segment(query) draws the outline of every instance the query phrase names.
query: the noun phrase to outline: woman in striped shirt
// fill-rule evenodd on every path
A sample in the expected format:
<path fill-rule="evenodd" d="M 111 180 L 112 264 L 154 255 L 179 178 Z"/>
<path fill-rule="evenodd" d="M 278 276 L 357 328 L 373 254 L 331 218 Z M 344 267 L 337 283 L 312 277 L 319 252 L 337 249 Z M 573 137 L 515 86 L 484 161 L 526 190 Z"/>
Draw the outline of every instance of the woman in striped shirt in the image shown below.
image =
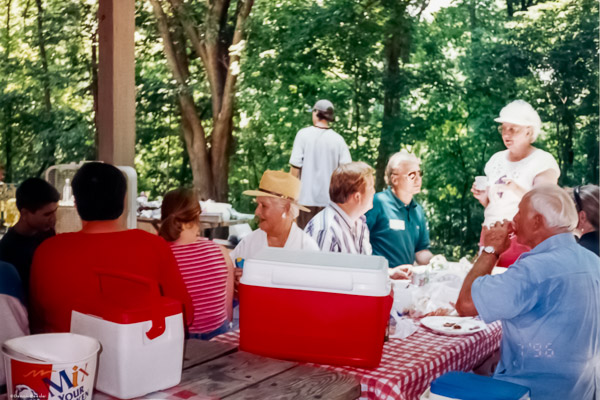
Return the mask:
<path fill-rule="evenodd" d="M 221 248 L 209 239 L 198 236 L 200 228 L 199 223 L 199 217 L 201 210 L 196 194 L 192 190 L 180 188 L 169 192 L 164 197 L 161 208 L 161 224 L 159 235 L 169 242 L 173 253 L 176 259 L 185 284 L 193 302 L 195 312 L 193 322 L 189 327 L 189 337 L 198 339 L 207 340 L 217 335 L 228 331 L 231 314 L 232 295 L 233 291 L 232 266 L 229 257 L 225 256 Z"/>

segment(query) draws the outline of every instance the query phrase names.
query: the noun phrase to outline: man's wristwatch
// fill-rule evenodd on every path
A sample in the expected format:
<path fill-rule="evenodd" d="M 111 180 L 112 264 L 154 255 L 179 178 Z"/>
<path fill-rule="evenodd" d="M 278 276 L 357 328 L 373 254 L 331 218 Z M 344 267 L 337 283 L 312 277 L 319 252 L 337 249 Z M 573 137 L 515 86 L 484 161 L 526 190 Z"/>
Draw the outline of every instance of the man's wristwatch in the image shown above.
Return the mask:
<path fill-rule="evenodd" d="M 496 255 L 494 256 L 499 257 L 500 254 L 497 252 L 493 246 L 486 246 L 481 250 L 486 253 Z"/>

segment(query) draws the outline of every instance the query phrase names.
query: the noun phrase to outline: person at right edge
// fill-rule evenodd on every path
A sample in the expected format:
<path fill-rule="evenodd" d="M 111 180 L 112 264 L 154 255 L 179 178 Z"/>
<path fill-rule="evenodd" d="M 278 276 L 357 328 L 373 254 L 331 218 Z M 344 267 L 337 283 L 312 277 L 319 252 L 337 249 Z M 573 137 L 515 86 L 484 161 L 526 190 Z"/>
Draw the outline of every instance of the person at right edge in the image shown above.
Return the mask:
<path fill-rule="evenodd" d="M 576 209 L 568 194 L 556 185 L 540 185 L 525 194 L 512 221 L 497 222 L 483 229 L 484 248 L 464 280 L 455 308 L 460 316 L 478 316 L 487 323 L 500 320 L 502 327 L 502 338 L 499 363 L 492 378 L 525 386 L 531 390 L 531 400 L 597 400 L 600 387 L 600 270 L 597 256 L 575 242 L 573 231 L 579 222 Z M 510 233 L 515 233 L 519 241 L 533 249 L 523 255 L 503 273 L 491 275 L 498 256 L 510 246 Z"/>
<path fill-rule="evenodd" d="M 557 184 L 560 171 L 557 163 L 552 155 L 532 145 L 541 131 L 541 120 L 538 114 L 529 103 L 523 100 L 516 100 L 501 109 L 499 117 L 494 120 L 501 124 L 499 131 L 506 149 L 493 155 L 485 166 L 485 174 L 488 179 L 488 187 L 484 190 L 478 190 L 474 184 L 471 190 L 475 198 L 485 207 L 483 226 L 490 226 L 497 222 L 505 220 L 512 221 L 518 210 L 518 205 L 524 194 L 540 184 Z M 508 267 L 523 253 L 531 249 L 517 242 L 516 237 L 511 237 L 511 245 L 498 259 L 497 266 Z"/>
<path fill-rule="evenodd" d="M 572 196 L 578 215 L 578 224 L 576 230 L 579 244 L 599 256 L 600 239 L 598 230 L 599 226 L 599 208 L 600 189 L 598 185 L 584 185 L 575 187 L 567 192 Z"/>
<path fill-rule="evenodd" d="M 329 127 L 330 123 L 334 121 L 334 111 L 333 104 L 327 100 L 318 100 L 312 110 L 312 118 L 313 126 L 303 128 L 296 134 L 290 159 L 290 174 L 301 180 L 301 190 L 298 202 L 308 207 L 309 211 L 300 215 L 295 223 L 303 230 L 308 222 L 330 202 L 329 193 L 329 186 L 332 173 L 338 166 L 352 161 L 347 145 L 342 137 Z"/>

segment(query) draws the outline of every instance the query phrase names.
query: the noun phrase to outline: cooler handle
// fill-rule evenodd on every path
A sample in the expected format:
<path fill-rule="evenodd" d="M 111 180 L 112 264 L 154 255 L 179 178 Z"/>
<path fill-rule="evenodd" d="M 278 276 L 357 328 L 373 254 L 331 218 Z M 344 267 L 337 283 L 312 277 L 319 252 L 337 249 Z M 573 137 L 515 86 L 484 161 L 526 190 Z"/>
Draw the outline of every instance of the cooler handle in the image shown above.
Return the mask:
<path fill-rule="evenodd" d="M 165 316 L 159 312 L 160 308 L 157 303 L 156 299 L 160 298 L 161 294 L 158 282 L 146 277 L 126 272 L 118 271 L 106 271 L 94 270 L 99 279 L 100 294 L 104 293 L 102 279 L 108 277 L 139 283 L 145 286 L 148 290 L 148 298 L 151 303 L 151 316 L 152 326 L 146 333 L 148 339 L 152 340 L 162 335 L 166 329 L 166 325 Z"/>
<path fill-rule="evenodd" d="M 272 270 L 272 284 L 281 286 L 310 288 L 326 290 L 353 291 L 354 283 L 352 274 L 344 273 L 340 273 L 336 271 L 313 269 L 308 274 L 307 269 L 295 269 L 280 268 Z"/>

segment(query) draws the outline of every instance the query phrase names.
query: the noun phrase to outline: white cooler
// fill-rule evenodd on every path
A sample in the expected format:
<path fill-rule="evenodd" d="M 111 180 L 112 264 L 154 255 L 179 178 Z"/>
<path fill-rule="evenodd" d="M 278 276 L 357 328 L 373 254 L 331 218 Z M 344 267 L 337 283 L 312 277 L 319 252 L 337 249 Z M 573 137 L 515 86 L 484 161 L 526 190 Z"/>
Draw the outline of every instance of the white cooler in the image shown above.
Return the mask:
<path fill-rule="evenodd" d="M 98 273 L 101 288 L 100 298 L 85 305 L 78 306 L 72 311 L 71 332 L 94 337 L 100 341 L 102 348 L 99 355 L 96 389 L 121 399 L 127 399 L 140 396 L 177 385 L 181 379 L 183 361 L 184 331 L 181 302 L 161 296 L 157 283 L 142 277 L 120 273 L 105 273 Z"/>

